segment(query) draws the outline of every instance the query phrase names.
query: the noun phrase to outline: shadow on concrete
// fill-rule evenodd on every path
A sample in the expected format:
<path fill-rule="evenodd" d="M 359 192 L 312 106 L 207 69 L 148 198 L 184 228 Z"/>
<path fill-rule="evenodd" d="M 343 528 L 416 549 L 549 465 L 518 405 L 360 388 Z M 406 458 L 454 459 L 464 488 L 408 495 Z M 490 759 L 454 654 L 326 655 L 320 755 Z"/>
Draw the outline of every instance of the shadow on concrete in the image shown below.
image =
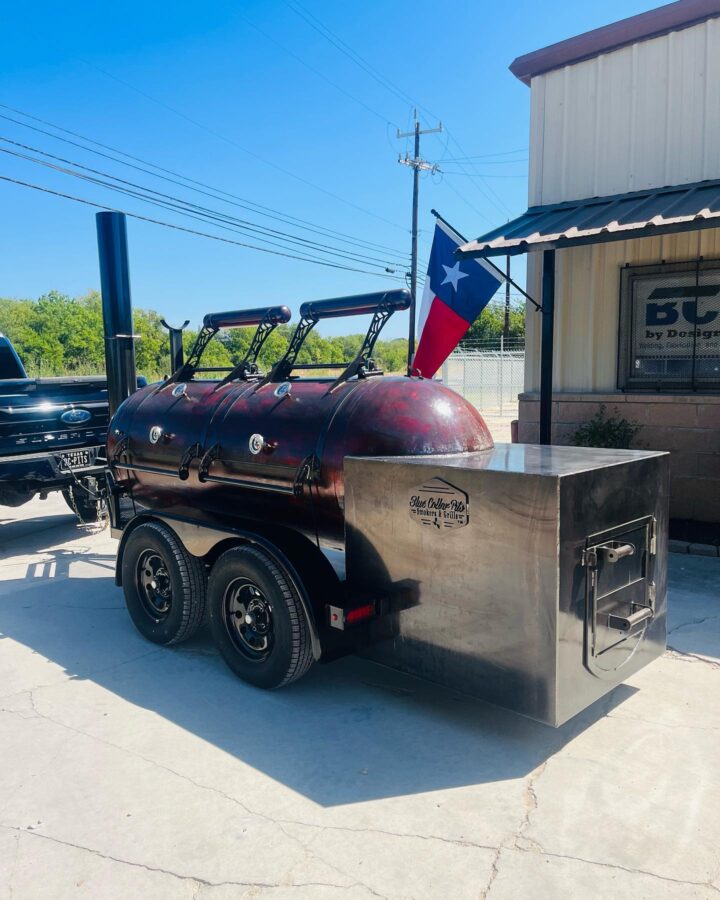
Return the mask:
<path fill-rule="evenodd" d="M 0 583 L 0 644 L 9 637 L 62 667 L 71 678 L 88 679 L 128 701 L 152 711 L 322 805 L 331 806 L 524 777 L 600 717 L 635 692 L 623 685 L 557 731 L 453 692 L 354 657 L 325 666 L 318 665 L 301 681 L 279 692 L 260 692 L 234 677 L 216 652 L 206 632 L 177 648 L 158 648 L 141 638 L 126 615 L 122 593 L 112 581 L 114 554 L 78 549 L 42 550 L 42 562 L 6 563 L 8 579 Z M 61 522 L 52 536 L 53 542 L 78 535 L 76 524 Z M 48 547 L 45 539 L 24 541 L 23 554 Z"/>
<path fill-rule="evenodd" d="M 669 570 L 668 647 L 682 653 L 697 655 L 720 659 L 720 558 L 703 557 L 671 553 Z"/>
<path fill-rule="evenodd" d="M 53 532 L 52 538 L 54 542 L 74 539 L 83 534 L 89 534 L 98 529 L 98 525 L 80 525 L 76 516 L 70 511 L 58 513 L 52 508 L 47 515 L 33 516 L 27 515 L 26 508 L 22 507 L 17 511 L 26 515 L 10 517 L 5 510 L 1 510 L 0 521 L 0 558 L 16 552 L 28 553 L 37 552 L 36 548 L 45 540 L 40 535 L 45 536 L 49 530 Z M 29 538 L 29 545 L 21 548 L 17 547 L 17 542 Z M 33 509 L 37 508 L 37 504 L 33 504 Z"/>

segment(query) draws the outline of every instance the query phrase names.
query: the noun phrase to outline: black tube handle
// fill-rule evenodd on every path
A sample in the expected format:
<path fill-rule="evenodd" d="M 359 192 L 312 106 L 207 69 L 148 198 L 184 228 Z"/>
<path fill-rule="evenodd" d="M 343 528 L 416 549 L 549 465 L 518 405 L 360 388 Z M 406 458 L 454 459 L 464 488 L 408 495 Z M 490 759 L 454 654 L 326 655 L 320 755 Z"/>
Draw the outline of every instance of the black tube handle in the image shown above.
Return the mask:
<path fill-rule="evenodd" d="M 396 289 L 388 291 L 371 293 L 317 301 L 308 301 L 300 306 L 300 317 L 314 320 L 353 315 L 373 314 L 380 309 L 385 309 L 390 312 L 404 310 L 409 308 L 411 300 L 410 292 L 406 289 Z"/>
<path fill-rule="evenodd" d="M 208 329 L 243 327 L 258 325 L 265 320 L 274 325 L 287 323 L 291 317 L 291 312 L 287 306 L 275 306 L 205 314 L 203 321 L 203 326 Z"/>

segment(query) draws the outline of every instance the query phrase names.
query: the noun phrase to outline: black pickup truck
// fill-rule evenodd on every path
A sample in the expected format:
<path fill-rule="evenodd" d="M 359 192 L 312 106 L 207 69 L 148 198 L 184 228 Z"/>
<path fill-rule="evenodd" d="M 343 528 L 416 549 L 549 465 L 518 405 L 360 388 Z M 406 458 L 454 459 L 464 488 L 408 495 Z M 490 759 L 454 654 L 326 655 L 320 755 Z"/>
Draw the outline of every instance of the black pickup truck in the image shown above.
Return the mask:
<path fill-rule="evenodd" d="M 38 494 L 43 499 L 49 492 L 60 490 L 69 506 L 84 523 L 97 521 L 104 513 L 101 490 L 108 416 L 107 380 L 103 377 L 29 378 L 21 361 L 7 337 L 0 333 L 0 506 L 20 506 Z"/>

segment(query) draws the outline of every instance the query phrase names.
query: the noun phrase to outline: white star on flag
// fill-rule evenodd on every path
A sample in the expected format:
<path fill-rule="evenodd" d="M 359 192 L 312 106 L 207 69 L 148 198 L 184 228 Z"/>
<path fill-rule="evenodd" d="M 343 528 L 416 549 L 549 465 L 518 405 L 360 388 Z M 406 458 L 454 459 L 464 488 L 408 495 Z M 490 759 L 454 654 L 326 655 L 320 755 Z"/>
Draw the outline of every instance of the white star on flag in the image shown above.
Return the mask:
<path fill-rule="evenodd" d="M 453 267 L 449 267 L 443 264 L 442 267 L 445 271 L 446 275 L 445 279 L 441 283 L 441 285 L 451 283 L 454 290 L 457 291 L 457 284 L 460 279 L 468 277 L 468 273 L 465 273 L 460 270 L 460 263 L 457 261 Z"/>

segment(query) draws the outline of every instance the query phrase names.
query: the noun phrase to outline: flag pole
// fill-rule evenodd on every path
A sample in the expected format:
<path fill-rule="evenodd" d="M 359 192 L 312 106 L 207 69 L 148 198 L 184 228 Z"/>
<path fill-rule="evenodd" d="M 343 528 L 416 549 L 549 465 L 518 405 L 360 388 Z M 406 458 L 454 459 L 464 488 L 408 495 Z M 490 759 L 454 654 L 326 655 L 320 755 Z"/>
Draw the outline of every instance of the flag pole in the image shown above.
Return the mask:
<path fill-rule="evenodd" d="M 513 287 L 529 302 L 535 307 L 536 311 L 542 311 L 542 306 L 538 303 L 523 289 L 499 267 L 493 263 L 490 259 L 483 257 L 483 262 L 494 270 L 507 282 Z M 431 209 L 431 213 L 441 222 L 454 232 L 463 243 L 468 243 L 468 240 L 459 232 L 441 215 L 435 209 Z"/>

